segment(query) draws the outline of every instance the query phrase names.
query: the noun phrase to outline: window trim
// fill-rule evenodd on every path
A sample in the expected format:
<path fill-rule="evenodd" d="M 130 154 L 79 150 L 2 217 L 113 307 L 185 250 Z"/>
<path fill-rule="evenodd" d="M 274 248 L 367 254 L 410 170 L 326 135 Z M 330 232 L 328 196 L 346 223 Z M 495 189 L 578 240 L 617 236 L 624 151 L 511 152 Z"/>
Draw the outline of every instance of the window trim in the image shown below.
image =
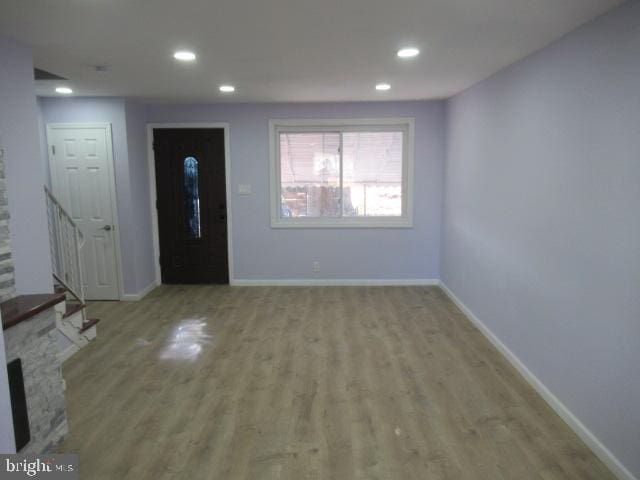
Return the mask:
<path fill-rule="evenodd" d="M 269 119 L 270 198 L 271 228 L 413 228 L 414 143 L 414 118 L 370 118 L 366 119 Z M 285 218 L 281 216 L 280 195 L 280 180 L 279 144 L 278 137 L 281 132 L 334 132 L 363 131 L 391 131 L 393 127 L 406 133 L 403 140 L 402 204 L 403 211 L 401 216 L 395 217 L 350 217 L 328 218 Z"/>

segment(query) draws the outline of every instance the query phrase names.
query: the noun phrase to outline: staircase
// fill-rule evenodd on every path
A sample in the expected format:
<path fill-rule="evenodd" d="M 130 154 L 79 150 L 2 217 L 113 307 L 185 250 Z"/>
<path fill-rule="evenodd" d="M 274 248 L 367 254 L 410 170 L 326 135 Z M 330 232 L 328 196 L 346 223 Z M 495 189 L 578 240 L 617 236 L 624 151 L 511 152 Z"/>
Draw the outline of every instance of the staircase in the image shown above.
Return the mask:
<path fill-rule="evenodd" d="M 97 324 L 100 319 L 92 319 L 86 318 L 86 305 L 75 300 L 63 286 L 57 286 L 56 291 L 65 293 L 67 300 L 56 305 L 56 323 L 59 335 L 58 343 L 60 348 L 58 357 L 62 363 L 69 358 L 96 337 L 97 333 Z"/>
<path fill-rule="evenodd" d="M 59 357 L 62 362 L 69 358 L 96 337 L 98 319 L 88 319 L 86 313 L 86 305 L 84 299 L 84 292 L 82 258 L 82 250 L 84 243 L 83 236 L 78 226 L 49 189 L 45 186 L 50 244 L 52 263 L 52 269 L 56 292 L 65 292 L 66 302 L 56 305 L 56 321 L 58 333 Z"/>

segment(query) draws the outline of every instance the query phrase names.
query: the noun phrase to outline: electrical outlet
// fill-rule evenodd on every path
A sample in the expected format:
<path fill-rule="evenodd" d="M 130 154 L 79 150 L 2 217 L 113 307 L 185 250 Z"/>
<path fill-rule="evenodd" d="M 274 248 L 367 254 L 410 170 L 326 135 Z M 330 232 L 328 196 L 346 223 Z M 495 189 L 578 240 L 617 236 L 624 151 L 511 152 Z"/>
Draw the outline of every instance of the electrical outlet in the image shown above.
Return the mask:
<path fill-rule="evenodd" d="M 320 272 L 320 263 L 316 261 L 312 264 L 313 272 L 317 273 Z"/>

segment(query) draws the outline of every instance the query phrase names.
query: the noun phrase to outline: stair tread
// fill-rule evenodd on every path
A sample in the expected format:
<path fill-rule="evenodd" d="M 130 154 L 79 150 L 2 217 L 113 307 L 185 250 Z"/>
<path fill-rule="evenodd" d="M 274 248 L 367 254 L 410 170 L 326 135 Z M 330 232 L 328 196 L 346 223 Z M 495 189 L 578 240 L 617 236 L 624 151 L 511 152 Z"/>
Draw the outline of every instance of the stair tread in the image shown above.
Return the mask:
<path fill-rule="evenodd" d="M 71 316 L 85 308 L 85 305 L 80 303 L 71 303 L 67 302 L 66 305 L 66 311 L 63 316 L 63 318 L 66 318 Z"/>
<path fill-rule="evenodd" d="M 82 333 L 97 324 L 100 320 L 100 319 L 95 318 L 93 319 L 88 319 L 84 322 L 82 327 L 79 332 Z"/>

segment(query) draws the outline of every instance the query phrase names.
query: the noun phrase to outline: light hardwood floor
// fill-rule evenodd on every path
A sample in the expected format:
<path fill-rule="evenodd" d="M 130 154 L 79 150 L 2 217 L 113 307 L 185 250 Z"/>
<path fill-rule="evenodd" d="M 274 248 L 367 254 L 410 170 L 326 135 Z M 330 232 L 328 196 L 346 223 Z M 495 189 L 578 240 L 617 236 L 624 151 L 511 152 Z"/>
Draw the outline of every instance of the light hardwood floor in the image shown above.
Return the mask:
<path fill-rule="evenodd" d="M 79 454 L 82 480 L 118 479 L 253 480 L 272 479 L 391 479 L 395 480 L 484 479 L 497 480 L 610 479 L 614 477 L 437 287 L 279 287 L 161 286 L 139 303 L 101 302 L 90 304 L 90 315 L 101 318 L 97 339 L 63 365 L 71 433 L 59 451 Z M 191 348 L 166 350 L 181 324 L 187 331 L 178 341 Z M 185 320 L 200 318 L 207 324 L 200 332 Z M 160 358 L 165 355 L 198 355 L 192 359 Z"/>

